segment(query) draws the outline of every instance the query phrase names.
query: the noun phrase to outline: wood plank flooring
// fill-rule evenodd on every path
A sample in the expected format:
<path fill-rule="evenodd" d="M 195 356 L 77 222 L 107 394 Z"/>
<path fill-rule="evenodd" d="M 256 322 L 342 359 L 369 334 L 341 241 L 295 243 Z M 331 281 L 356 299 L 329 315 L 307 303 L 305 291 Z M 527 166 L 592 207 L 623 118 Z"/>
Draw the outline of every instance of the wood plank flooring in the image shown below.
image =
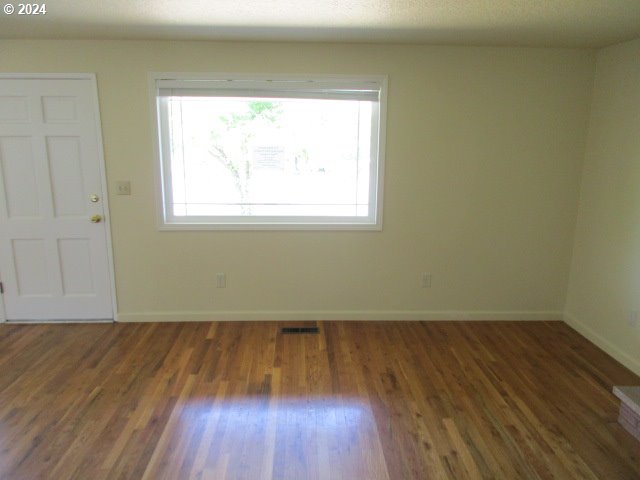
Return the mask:
<path fill-rule="evenodd" d="M 640 384 L 640 379 L 560 322 L 318 322 L 320 335 L 282 335 L 279 329 L 292 323 L 261 323 L 106 324 L 96 325 L 0 325 L 0 479 L 15 479 L 359 479 L 633 479 L 640 479 L 640 444 L 617 423 L 618 401 L 611 392 L 613 385 Z"/>

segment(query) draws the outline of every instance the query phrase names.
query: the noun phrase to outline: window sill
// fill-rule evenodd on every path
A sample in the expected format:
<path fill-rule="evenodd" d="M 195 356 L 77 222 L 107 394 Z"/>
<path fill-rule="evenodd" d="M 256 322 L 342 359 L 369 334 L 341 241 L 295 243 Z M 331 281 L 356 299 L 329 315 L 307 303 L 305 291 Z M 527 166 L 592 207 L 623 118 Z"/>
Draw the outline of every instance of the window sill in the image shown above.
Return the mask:
<path fill-rule="evenodd" d="M 355 224 L 353 223 L 294 223 L 255 223 L 251 224 L 245 223 L 163 223 L 158 226 L 159 231 L 382 231 L 382 222 L 374 224 L 368 223 Z"/>

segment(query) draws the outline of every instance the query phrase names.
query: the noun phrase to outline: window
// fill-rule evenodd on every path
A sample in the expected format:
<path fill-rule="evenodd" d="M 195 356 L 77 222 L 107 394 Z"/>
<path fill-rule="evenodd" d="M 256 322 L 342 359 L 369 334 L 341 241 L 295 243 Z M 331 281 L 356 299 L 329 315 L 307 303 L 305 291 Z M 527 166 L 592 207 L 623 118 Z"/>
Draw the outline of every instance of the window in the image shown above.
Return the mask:
<path fill-rule="evenodd" d="M 208 77 L 169 74 L 152 76 L 153 99 L 157 122 L 162 208 L 161 228 L 172 229 L 244 228 L 285 229 L 326 228 L 381 229 L 382 157 L 382 131 L 386 80 L 382 77 L 268 78 L 233 76 Z"/>

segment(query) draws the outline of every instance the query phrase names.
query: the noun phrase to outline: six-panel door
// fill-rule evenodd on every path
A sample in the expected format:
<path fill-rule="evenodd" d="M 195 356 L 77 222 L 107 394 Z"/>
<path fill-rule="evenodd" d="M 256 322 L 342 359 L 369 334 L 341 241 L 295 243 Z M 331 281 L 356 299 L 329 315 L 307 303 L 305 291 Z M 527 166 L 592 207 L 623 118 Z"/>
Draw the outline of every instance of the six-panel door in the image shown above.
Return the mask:
<path fill-rule="evenodd" d="M 107 235 L 104 218 L 100 147 L 93 79 L 28 79 L 0 78 L 0 278 L 4 287 L 3 298 L 7 320 L 42 320 L 113 319 Z"/>

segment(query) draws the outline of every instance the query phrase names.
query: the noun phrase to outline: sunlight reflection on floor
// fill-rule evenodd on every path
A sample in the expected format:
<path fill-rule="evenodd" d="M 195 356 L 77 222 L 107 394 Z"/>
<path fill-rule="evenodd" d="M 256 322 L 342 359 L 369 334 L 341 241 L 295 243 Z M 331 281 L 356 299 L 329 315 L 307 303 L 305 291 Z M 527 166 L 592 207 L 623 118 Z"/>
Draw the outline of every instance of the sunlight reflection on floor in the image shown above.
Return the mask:
<path fill-rule="evenodd" d="M 368 402 L 356 397 L 253 397 L 239 396 L 220 399 L 199 397 L 178 404 L 170 421 L 171 438 L 180 440 L 166 445 L 163 462 L 169 462 L 172 455 L 183 456 L 186 449 L 194 449 L 196 460 L 190 474 L 195 477 L 212 475 L 223 476 L 225 471 L 244 472 L 247 478 L 386 478 L 386 471 L 372 410 Z M 340 464 L 340 472 L 334 470 Z"/>

